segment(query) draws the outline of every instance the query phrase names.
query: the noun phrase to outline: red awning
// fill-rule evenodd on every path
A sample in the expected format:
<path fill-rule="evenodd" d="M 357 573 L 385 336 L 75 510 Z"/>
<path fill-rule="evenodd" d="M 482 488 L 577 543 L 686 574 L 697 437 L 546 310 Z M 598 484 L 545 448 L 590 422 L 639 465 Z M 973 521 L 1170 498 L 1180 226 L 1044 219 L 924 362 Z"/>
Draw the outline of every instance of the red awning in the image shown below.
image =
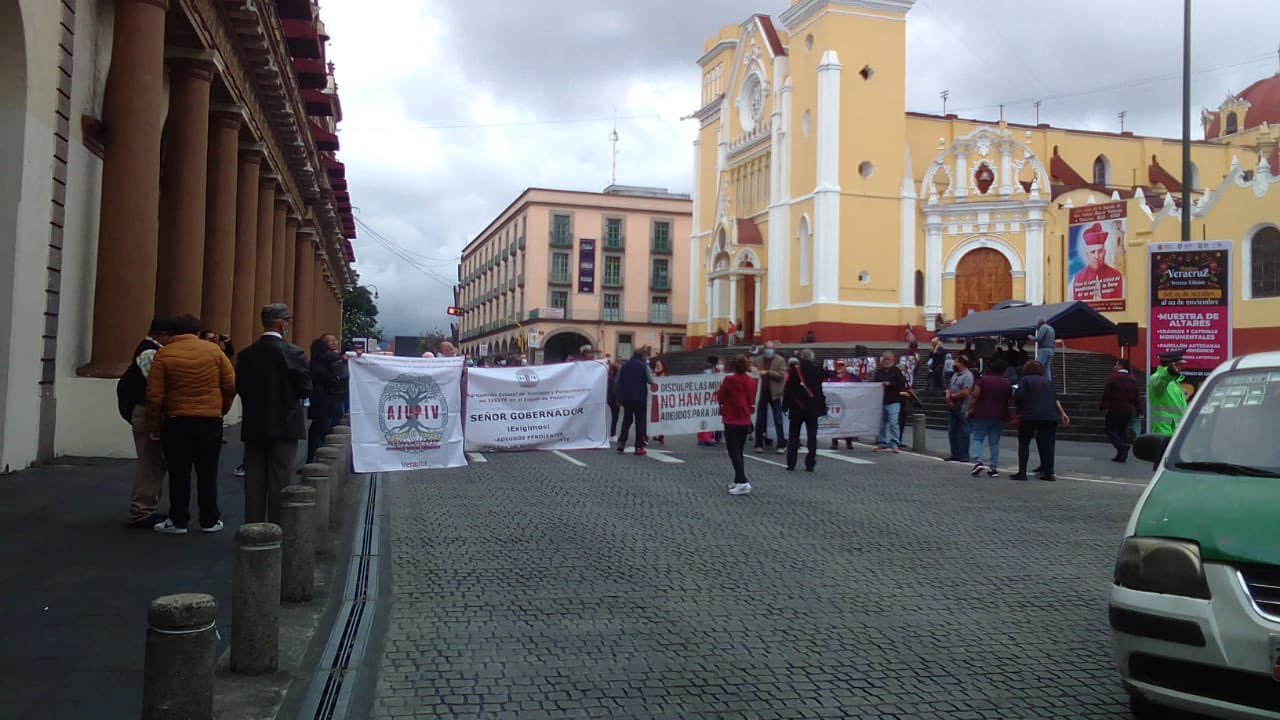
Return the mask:
<path fill-rule="evenodd" d="M 326 65 L 322 60 L 306 58 L 293 58 L 292 63 L 293 69 L 298 78 L 300 86 L 304 89 L 313 89 L 318 90 L 326 88 L 328 84 L 328 75 Z"/>
<path fill-rule="evenodd" d="M 323 59 L 323 49 L 314 23 L 309 21 L 283 18 L 281 22 L 283 32 L 292 57 L 297 58 Z"/>
<path fill-rule="evenodd" d="M 325 169 L 331 180 L 345 178 L 345 165 L 342 163 L 326 155 L 321 155 L 321 161 Z"/>
<path fill-rule="evenodd" d="M 281 18 L 286 18 L 310 21 L 313 19 L 312 4 L 311 0 L 276 0 L 277 11 Z"/>
<path fill-rule="evenodd" d="M 334 96 L 324 91 L 303 89 L 301 92 L 305 108 L 308 114 L 312 116 L 317 116 L 332 117 L 336 115 L 333 100 Z"/>
<path fill-rule="evenodd" d="M 346 260 L 353 263 L 356 262 L 356 257 L 352 246 L 349 241 L 344 241 L 344 245 Z"/>
<path fill-rule="evenodd" d="M 754 220 L 744 219 L 737 219 L 737 243 L 740 245 L 763 245 L 763 240 L 759 229 Z"/>
<path fill-rule="evenodd" d="M 327 130 L 314 122 L 309 122 L 311 133 L 316 143 L 318 149 L 322 151 L 334 152 L 339 149 L 339 140 L 337 135 Z"/>
<path fill-rule="evenodd" d="M 330 181 L 330 187 L 335 191 L 347 191 L 348 187 L 347 181 L 344 179 L 334 179 Z"/>

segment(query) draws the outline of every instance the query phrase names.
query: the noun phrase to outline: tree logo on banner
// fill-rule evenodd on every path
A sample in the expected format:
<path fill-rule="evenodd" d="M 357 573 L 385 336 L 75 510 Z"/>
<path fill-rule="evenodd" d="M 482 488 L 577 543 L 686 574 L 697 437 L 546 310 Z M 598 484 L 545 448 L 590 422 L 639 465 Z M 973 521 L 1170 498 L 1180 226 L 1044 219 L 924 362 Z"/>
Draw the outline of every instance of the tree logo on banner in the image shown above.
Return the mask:
<path fill-rule="evenodd" d="M 450 417 L 445 397 L 438 384 L 432 377 L 424 375 L 402 374 L 386 384 L 379 400 L 379 427 L 384 436 L 388 449 L 412 453 L 420 453 L 441 447 Z"/>
<path fill-rule="evenodd" d="M 826 394 L 827 414 L 818 418 L 818 428 L 823 429 L 837 428 L 841 425 L 841 420 L 844 410 L 844 403 L 840 396 L 834 393 Z"/>

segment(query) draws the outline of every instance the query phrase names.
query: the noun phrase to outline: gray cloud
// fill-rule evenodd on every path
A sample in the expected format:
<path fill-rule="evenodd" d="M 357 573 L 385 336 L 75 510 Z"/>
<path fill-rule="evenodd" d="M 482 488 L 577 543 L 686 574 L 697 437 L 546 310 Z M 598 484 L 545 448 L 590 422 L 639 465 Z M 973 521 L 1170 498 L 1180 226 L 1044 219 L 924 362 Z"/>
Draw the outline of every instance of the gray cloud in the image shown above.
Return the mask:
<path fill-rule="evenodd" d="M 325 0 L 322 15 L 329 30 L 345 114 L 340 137 L 358 218 L 414 255 L 432 274 L 454 278 L 460 249 L 527 186 L 598 190 L 610 182 L 610 121 L 564 122 L 620 115 L 619 182 L 690 191 L 692 123 L 677 120 L 695 108 L 701 94 L 696 62 L 705 41 L 724 25 L 743 22 L 751 12 L 782 13 L 790 0 L 643 0 Z M 920 0 L 908 17 L 908 110 L 940 112 L 939 90 L 950 89 L 949 111 L 994 120 L 1002 101 L 1009 121 L 1032 122 L 1034 98 L 1044 98 L 1040 120 L 1064 127 L 1116 131 L 1116 112 L 1128 110 L 1127 128 L 1141 134 L 1176 136 L 1180 131 L 1181 12 L 1166 0 L 1047 2 L 1043 0 Z M 1196 4 L 1193 67 L 1219 68 L 1193 77 L 1193 104 L 1197 137 L 1199 109 L 1277 70 L 1276 37 L 1259 36 L 1252 28 L 1280 28 L 1280 2 L 1219 0 Z M 452 291 L 396 255 L 363 230 L 355 244 L 362 281 L 378 285 L 383 325 L 393 335 L 447 326 Z M 1134 82 L 1167 75 L 1161 82 Z"/>

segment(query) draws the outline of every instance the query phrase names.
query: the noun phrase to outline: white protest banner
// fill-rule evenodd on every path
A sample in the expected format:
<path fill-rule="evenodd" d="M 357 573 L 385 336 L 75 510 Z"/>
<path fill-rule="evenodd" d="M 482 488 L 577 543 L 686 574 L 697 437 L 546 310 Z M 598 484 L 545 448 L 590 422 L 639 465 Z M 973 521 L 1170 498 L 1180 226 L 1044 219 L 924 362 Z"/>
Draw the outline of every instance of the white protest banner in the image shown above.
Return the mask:
<path fill-rule="evenodd" d="M 853 382 L 823 383 L 823 391 L 827 401 L 828 413 L 818 421 L 818 437 L 823 438 L 842 438 L 849 437 L 874 438 L 879 431 L 883 405 L 883 386 L 879 383 Z"/>
<path fill-rule="evenodd" d="M 649 393 L 649 413 L 647 431 L 648 436 L 694 434 L 699 432 L 719 430 L 723 427 L 716 394 L 726 376 L 722 374 L 699 374 L 657 377 L 658 391 Z"/>
<path fill-rule="evenodd" d="M 603 448 L 608 445 L 607 366 L 599 361 L 578 362 L 530 367 L 496 368 L 472 368 L 468 369 L 466 408 L 466 450 L 484 452 L 528 450 L 562 450 Z"/>
<path fill-rule="evenodd" d="M 461 417 L 461 392 L 462 358 L 425 359 L 365 354 L 349 358 L 352 441 L 354 468 L 358 473 L 457 467 L 466 465 Z"/>

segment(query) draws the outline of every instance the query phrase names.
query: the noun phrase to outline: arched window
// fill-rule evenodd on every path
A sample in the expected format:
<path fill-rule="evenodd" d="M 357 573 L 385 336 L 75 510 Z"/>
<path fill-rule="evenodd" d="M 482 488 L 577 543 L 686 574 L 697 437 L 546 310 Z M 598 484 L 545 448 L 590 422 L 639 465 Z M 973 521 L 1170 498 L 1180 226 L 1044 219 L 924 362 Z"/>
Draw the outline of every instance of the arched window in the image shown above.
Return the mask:
<path fill-rule="evenodd" d="M 802 287 L 810 285 L 812 264 L 812 240 L 807 217 L 802 217 L 799 224 L 798 239 L 799 250 L 798 255 L 800 265 L 799 270 L 799 283 Z"/>
<path fill-rule="evenodd" d="M 914 278 L 914 302 L 917 307 L 924 307 L 925 286 L 924 275 L 922 271 L 916 270 Z"/>
<path fill-rule="evenodd" d="M 1093 184 L 1098 185 L 1106 186 L 1110 184 L 1110 169 L 1109 162 L 1104 155 L 1099 155 L 1095 160 L 1093 167 Z"/>
<path fill-rule="evenodd" d="M 1280 230 L 1273 226 L 1261 229 L 1253 237 L 1250 242 L 1251 297 L 1255 299 L 1280 297 Z"/>
<path fill-rule="evenodd" d="M 1190 176 L 1189 180 L 1190 188 L 1194 190 L 1202 187 L 1200 183 L 1200 174 L 1197 166 L 1193 162 L 1190 166 Z"/>
<path fill-rule="evenodd" d="M 1234 111 L 1227 114 L 1225 125 L 1225 134 L 1234 134 L 1238 132 L 1238 116 Z"/>

